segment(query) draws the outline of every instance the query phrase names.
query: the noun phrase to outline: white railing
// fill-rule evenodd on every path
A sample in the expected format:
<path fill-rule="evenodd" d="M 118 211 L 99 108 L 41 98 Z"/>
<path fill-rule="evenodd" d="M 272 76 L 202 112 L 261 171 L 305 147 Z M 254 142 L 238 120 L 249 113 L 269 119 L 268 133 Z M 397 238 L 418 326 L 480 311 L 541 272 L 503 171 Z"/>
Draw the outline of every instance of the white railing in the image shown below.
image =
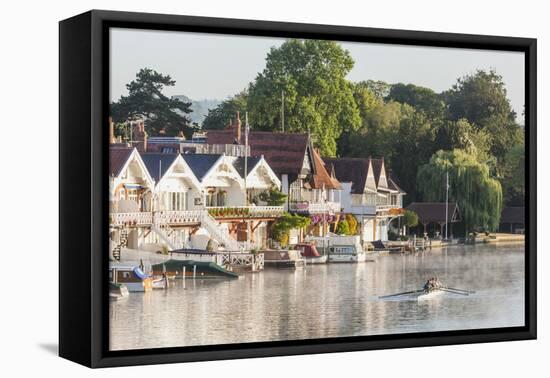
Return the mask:
<path fill-rule="evenodd" d="M 340 212 L 341 208 L 340 202 L 332 202 L 314 203 L 305 201 L 307 202 L 292 202 L 289 207 L 291 211 L 302 213 L 331 213 Z"/>
<path fill-rule="evenodd" d="M 136 226 L 143 225 L 151 225 L 153 222 L 152 212 L 132 212 L 130 213 L 110 213 L 110 223 L 115 226 L 119 226 L 136 225 Z"/>
<path fill-rule="evenodd" d="M 208 213 L 214 217 L 227 217 L 225 218 L 234 217 L 249 217 L 247 218 L 277 217 L 282 215 L 284 211 L 284 206 L 210 206 L 212 207 L 207 207 Z"/>
<path fill-rule="evenodd" d="M 162 211 L 154 213 L 154 219 L 155 223 L 164 224 L 181 224 L 196 223 L 200 222 L 205 212 L 204 210 L 185 210 L 183 211 Z"/>

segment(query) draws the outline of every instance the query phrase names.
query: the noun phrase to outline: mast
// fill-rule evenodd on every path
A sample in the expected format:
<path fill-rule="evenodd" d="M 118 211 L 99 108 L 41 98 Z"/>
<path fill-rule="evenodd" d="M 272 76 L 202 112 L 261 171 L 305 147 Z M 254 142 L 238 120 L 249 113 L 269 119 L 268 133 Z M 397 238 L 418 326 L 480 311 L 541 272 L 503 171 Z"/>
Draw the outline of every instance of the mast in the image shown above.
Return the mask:
<path fill-rule="evenodd" d="M 446 213 L 445 226 L 445 240 L 449 239 L 448 238 L 448 210 L 449 188 L 449 179 L 448 170 L 446 173 L 446 210 L 445 215 Z"/>

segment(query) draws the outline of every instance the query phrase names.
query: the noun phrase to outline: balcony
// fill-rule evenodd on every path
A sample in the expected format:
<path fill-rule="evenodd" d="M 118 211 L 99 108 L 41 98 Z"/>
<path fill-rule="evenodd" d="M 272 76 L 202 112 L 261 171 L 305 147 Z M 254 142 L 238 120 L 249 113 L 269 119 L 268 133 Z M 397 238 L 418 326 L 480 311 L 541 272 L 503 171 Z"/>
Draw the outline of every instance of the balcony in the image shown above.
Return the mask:
<path fill-rule="evenodd" d="M 289 206 L 289 210 L 297 213 L 312 214 L 333 213 L 337 213 L 341 211 L 341 206 L 340 202 L 323 202 L 321 203 L 317 202 L 313 202 L 303 201 L 301 202 L 291 202 Z"/>
<path fill-rule="evenodd" d="M 208 214 L 217 219 L 240 218 L 275 218 L 281 216 L 284 211 L 284 206 L 216 206 L 214 207 L 207 207 Z"/>

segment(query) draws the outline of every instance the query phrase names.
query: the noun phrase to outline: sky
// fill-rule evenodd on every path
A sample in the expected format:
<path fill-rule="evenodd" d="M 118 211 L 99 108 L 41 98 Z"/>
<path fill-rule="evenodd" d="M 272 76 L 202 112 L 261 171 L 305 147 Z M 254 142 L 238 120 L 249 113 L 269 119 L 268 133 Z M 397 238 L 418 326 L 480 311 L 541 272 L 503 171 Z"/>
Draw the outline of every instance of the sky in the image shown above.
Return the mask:
<path fill-rule="evenodd" d="M 219 35 L 183 32 L 141 30 L 113 28 L 110 33 L 111 101 L 115 101 L 127 93 L 125 85 L 134 79 L 139 69 L 149 67 L 163 74 L 169 74 L 176 82 L 175 87 L 166 87 L 164 94 L 169 95 L 185 95 L 194 100 L 211 99 L 223 100 L 243 90 L 265 68 L 265 58 L 271 47 L 280 46 L 285 40 L 281 38 Z M 517 114 L 519 123 L 523 123 L 525 83 L 524 78 L 524 53 L 518 52 L 429 47 L 347 42 L 341 42 L 342 46 L 349 51 L 355 62 L 354 69 L 347 75 L 350 81 L 379 80 L 391 83 L 409 83 L 430 88 L 437 92 L 449 89 L 459 77 L 473 73 L 478 69 L 494 69 L 502 76 L 513 108 Z"/>

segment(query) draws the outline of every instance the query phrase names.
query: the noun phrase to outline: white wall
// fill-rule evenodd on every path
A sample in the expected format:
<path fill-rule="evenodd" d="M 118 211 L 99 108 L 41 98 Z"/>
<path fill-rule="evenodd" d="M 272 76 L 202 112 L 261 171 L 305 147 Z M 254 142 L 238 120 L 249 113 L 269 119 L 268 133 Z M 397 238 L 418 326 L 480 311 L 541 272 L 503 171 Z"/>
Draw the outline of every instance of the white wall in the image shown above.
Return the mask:
<path fill-rule="evenodd" d="M 38 279 L 21 279 L 18 270 L 5 269 L 4 282 L 17 282 L 17 290 L 3 290 L 3 302 L 7 310 L 0 312 L 3 341 L 0 345 L 0 352 L 3 357 L 2 372 L 4 376 L 54 375 L 58 377 L 118 377 L 122 374 L 145 376 L 257 377 L 260 371 L 263 378 L 290 376 L 336 377 L 342 375 L 342 369 L 371 376 L 418 377 L 435 376 L 448 378 L 481 377 L 542 377 L 548 369 L 547 356 L 550 348 L 550 325 L 545 319 L 550 312 L 550 300 L 542 300 L 543 293 L 550 293 L 550 274 L 540 274 L 549 267 L 549 256 L 541 249 L 539 253 L 539 341 L 515 342 L 300 356 L 168 365 L 118 369 L 89 370 L 55 356 L 57 337 L 57 279 L 58 211 L 57 154 L 58 142 L 57 123 L 58 21 L 93 8 L 243 18 L 439 31 L 539 37 L 539 141 L 550 140 L 546 102 L 549 98 L 548 52 L 550 36 L 546 3 L 542 1 L 491 1 L 465 0 L 458 2 L 396 0 L 392 1 L 362 2 L 348 0 L 311 2 L 290 0 L 267 2 L 207 0 L 198 2 L 129 0 L 94 0 L 45 2 L 23 1 L 2 3 L 2 13 L 6 16 L 1 24 L 3 87 L 10 89 L 0 92 L 3 111 L 4 141 L 20 141 L 24 134 L 24 151 L 40 151 L 40 169 L 34 169 L 32 176 L 23 168 L 35 163 L 35 154 L 22 152 L 22 143 L 4 143 L 0 150 L 4 177 L 9 179 L 0 189 L 2 198 L 36 198 L 36 183 L 40 183 L 40 199 L 32 202 L 34 221 L 42 226 L 33 229 L 33 248 L 22 250 L 23 241 L 29 239 L 29 229 L 21 226 L 28 221 L 29 213 L 19 201 L 5 200 L 3 207 L 4 251 L 21 251 L 31 262 L 27 275 Z M 549 201 L 539 201 L 539 230 L 548 229 Z M 550 150 L 540 148 L 538 167 L 546 167 L 550 164 Z M 541 175 L 542 168 L 539 172 L 539 189 L 550 187 L 550 175 Z M 34 118 L 33 122 L 22 122 L 29 114 Z M 11 163 L 17 155 L 17 165 Z"/>

